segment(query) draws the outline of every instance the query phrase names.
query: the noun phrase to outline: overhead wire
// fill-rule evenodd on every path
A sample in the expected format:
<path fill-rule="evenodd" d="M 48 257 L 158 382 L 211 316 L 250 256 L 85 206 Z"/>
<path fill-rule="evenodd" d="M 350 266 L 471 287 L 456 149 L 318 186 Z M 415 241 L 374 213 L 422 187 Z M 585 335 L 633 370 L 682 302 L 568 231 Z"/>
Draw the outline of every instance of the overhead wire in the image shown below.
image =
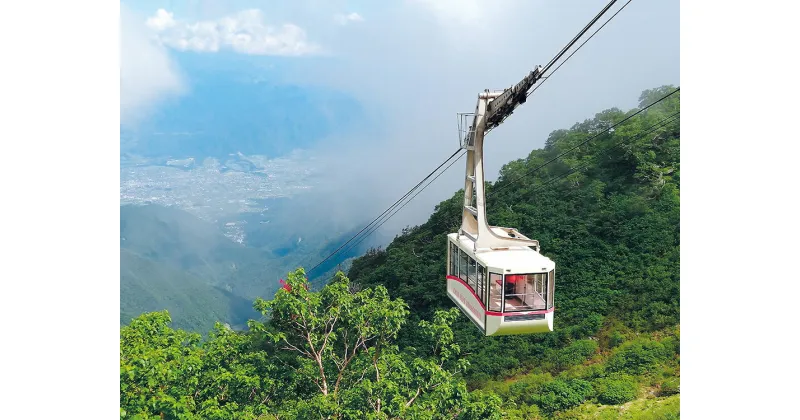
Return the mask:
<path fill-rule="evenodd" d="M 454 164 L 460 160 L 466 152 L 465 150 L 458 158 L 454 160 L 443 170 L 431 180 L 413 196 L 401 206 L 388 215 L 381 223 L 375 226 L 366 233 L 356 242 L 346 249 L 343 254 L 355 248 L 365 239 L 373 233 L 410 202 L 419 194 L 445 172 Z M 666 117 L 647 128 L 645 132 L 639 134 L 632 140 L 636 140 L 661 128 L 673 121 L 679 118 L 679 111 Z M 558 180 L 590 165 L 586 164 L 578 167 L 572 168 L 567 173 L 555 176 L 541 184 L 533 192 L 539 191 L 542 187 Z M 623 139 L 602 150 L 599 155 L 621 144 L 625 143 L 625 139 Z M 512 183 L 516 181 L 508 181 Z"/>
<path fill-rule="evenodd" d="M 613 0 L 606 5 L 571 41 L 564 46 L 558 54 L 557 54 L 545 65 L 540 73 L 542 76 L 539 77 L 540 83 L 533 88 L 530 92 L 526 93 L 526 98 L 530 97 L 534 91 L 536 91 L 553 74 L 590 40 L 623 10 L 633 0 L 629 0 L 596 30 L 584 41 L 562 62 L 549 74 L 545 75 L 552 65 L 560 59 L 587 31 L 593 25 L 604 15 L 617 0 Z M 493 129 L 500 125 L 499 124 L 485 131 L 486 135 Z M 509 114 L 503 118 L 501 122 L 510 116 Z"/>
<path fill-rule="evenodd" d="M 618 0 L 612 0 L 568 43 L 558 54 L 545 65 L 541 73 L 544 74 L 563 54 L 576 43 L 578 39 L 584 35 L 588 29 L 596 23 L 610 8 Z"/>
<path fill-rule="evenodd" d="M 537 85 L 529 92 L 526 94 L 526 98 L 529 97 L 538 89 L 572 57 L 576 53 L 590 40 L 623 10 L 627 6 L 634 0 L 629 0 L 606 21 L 585 40 L 563 61 L 550 73 L 546 76 L 540 78 L 541 82 Z M 544 74 L 544 69 L 541 73 Z"/>
<path fill-rule="evenodd" d="M 629 141 L 637 140 L 667 125 L 672 122 L 680 119 L 680 112 L 676 112 L 664 118 L 658 122 L 648 127 L 647 131 L 639 134 L 634 138 L 627 141 L 624 139 L 618 141 L 600 151 L 597 155 L 602 155 L 614 148 Z M 550 178 L 537 186 L 531 193 L 535 193 L 543 189 L 543 187 L 556 181 L 572 174 L 591 165 L 592 161 L 569 169 L 568 171 L 562 174 Z M 516 181 L 508 181 L 512 183 Z"/>
<path fill-rule="evenodd" d="M 426 188 L 445 172 L 454 164 L 460 160 L 466 153 L 466 149 L 458 158 L 454 160 L 443 170 L 427 184 L 401 206 L 398 208 L 383 221 L 378 225 L 374 227 L 371 231 L 362 236 L 360 240 L 352 245 L 348 250 L 355 248 L 359 244 L 368 236 L 373 233 L 385 223 L 393 216 L 409 203 Z"/>
<path fill-rule="evenodd" d="M 624 118 L 618 122 L 604 129 L 595 135 L 563 152 L 551 159 L 535 168 L 529 173 L 524 174 L 505 185 L 509 185 L 539 170 L 574 150 L 596 139 L 636 116 L 647 110 L 671 96 L 680 91 L 680 87 L 677 88 L 650 104 L 642 108 L 636 112 Z M 492 192 L 495 193 L 507 187 L 503 186 Z"/>
<path fill-rule="evenodd" d="M 418 183 L 410 190 L 382 213 L 373 220 L 338 248 L 309 270 L 308 271 L 309 273 L 317 268 L 339 252 L 343 248 L 375 223 L 383 216 L 394 208 L 417 189 L 423 183 L 427 180 L 443 166 L 460 152 L 462 150 L 460 147 L 455 152 Z"/>
<path fill-rule="evenodd" d="M 355 239 L 361 236 L 359 240 L 345 250 L 344 252 L 351 250 L 359 244 L 367 237 L 373 233 L 404 207 L 455 163 L 460 159 L 463 154 L 457 159 L 453 161 L 441 172 L 420 190 L 388 216 L 384 218 L 385 215 L 396 207 L 443 166 L 449 161 L 462 149 L 459 148 L 447 159 L 404 195 L 382 213 L 330 254 L 308 271 L 309 273 L 323 264 L 339 252 Z M 612 0 L 564 47 L 547 64 L 542 70 L 542 74 L 549 70 L 595 23 L 615 4 L 617 0 Z M 628 0 L 628 2 L 624 5 L 587 39 L 548 75 L 542 77 L 545 81 L 554 73 L 579 50 L 596 34 L 614 18 L 617 14 L 629 4 L 633 0 Z M 530 96 L 541 84 L 540 84 L 525 96 Z M 378 224 L 375 225 L 381 218 L 385 219 Z"/>

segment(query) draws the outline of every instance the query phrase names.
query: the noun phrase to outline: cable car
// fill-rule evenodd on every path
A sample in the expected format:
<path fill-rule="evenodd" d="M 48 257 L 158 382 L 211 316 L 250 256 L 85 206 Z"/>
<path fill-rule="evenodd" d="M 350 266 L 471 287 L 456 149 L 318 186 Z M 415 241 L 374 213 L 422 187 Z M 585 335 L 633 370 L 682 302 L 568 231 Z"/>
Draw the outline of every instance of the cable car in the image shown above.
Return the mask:
<path fill-rule="evenodd" d="M 449 234 L 447 244 L 447 294 L 460 310 L 487 336 L 540 333 L 553 331 L 555 276 L 555 263 L 548 257 L 541 255 L 538 241 L 530 239 L 513 228 L 489 226 L 486 219 L 483 156 L 483 142 L 488 122 L 499 121 L 489 128 L 497 125 L 505 118 L 501 115 L 504 111 L 506 116 L 513 111 L 515 98 L 507 93 L 520 88 L 521 84 L 501 92 L 483 92 L 479 96 L 475 114 L 462 114 L 462 122 L 467 115 L 473 115 L 472 125 L 460 137 L 461 146 L 467 150 L 467 160 L 464 201 L 461 226 L 458 232 Z M 500 106 L 492 107 L 495 101 L 500 101 Z"/>

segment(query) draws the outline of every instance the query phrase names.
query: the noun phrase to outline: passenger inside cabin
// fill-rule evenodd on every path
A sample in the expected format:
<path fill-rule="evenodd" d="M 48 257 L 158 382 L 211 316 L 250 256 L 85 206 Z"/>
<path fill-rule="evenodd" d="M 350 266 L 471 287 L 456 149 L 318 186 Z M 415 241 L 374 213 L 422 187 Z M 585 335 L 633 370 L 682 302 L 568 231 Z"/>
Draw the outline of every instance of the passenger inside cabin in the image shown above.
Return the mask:
<path fill-rule="evenodd" d="M 511 295 L 516 294 L 516 287 L 517 283 L 525 281 L 525 275 L 506 275 L 505 287 L 504 292 L 507 295 Z"/>

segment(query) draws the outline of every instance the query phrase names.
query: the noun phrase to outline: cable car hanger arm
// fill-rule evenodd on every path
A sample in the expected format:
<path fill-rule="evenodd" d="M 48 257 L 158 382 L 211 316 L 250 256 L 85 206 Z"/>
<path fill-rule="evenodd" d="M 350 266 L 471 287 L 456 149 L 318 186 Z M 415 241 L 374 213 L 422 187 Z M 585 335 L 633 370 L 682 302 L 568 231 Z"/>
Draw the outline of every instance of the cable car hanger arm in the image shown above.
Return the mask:
<path fill-rule="evenodd" d="M 508 247 L 530 247 L 539 252 L 539 241 L 530 239 L 515 229 L 489 225 L 486 217 L 483 154 L 484 139 L 490 128 L 497 126 L 521 104 L 525 102 L 528 92 L 542 74 L 542 67 L 538 66 L 515 85 L 502 91 L 492 91 L 486 90 L 478 95 L 477 102 L 472 124 L 461 146 L 467 150 L 467 165 L 465 177 L 464 198 L 461 227 L 458 233 L 471 239 L 474 251 L 497 249 Z"/>

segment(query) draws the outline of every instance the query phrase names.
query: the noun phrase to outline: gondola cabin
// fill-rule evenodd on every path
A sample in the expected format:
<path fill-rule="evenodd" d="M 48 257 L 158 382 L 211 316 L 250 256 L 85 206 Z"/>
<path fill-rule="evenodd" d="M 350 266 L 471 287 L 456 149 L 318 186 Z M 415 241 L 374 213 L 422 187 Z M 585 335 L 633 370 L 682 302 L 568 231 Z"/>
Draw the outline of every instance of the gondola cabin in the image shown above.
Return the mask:
<path fill-rule="evenodd" d="M 450 298 L 486 336 L 553 332 L 555 265 L 553 261 L 527 246 L 520 246 L 474 252 L 472 239 L 452 232 L 448 237 L 447 293 Z"/>
<path fill-rule="evenodd" d="M 448 234 L 447 251 L 447 294 L 466 316 L 487 336 L 552 332 L 554 325 L 555 262 L 540 253 L 539 242 L 527 237 L 514 228 L 492 226 L 487 222 L 483 158 L 483 146 L 488 121 L 496 125 L 504 120 L 500 116 L 510 113 L 513 107 L 509 108 L 519 96 L 514 93 L 518 86 L 502 91 L 484 91 L 479 96 L 472 123 L 460 138 L 461 147 L 465 149 L 467 157 L 461 225 L 457 233 Z M 530 74 L 536 76 L 540 67 Z"/>

